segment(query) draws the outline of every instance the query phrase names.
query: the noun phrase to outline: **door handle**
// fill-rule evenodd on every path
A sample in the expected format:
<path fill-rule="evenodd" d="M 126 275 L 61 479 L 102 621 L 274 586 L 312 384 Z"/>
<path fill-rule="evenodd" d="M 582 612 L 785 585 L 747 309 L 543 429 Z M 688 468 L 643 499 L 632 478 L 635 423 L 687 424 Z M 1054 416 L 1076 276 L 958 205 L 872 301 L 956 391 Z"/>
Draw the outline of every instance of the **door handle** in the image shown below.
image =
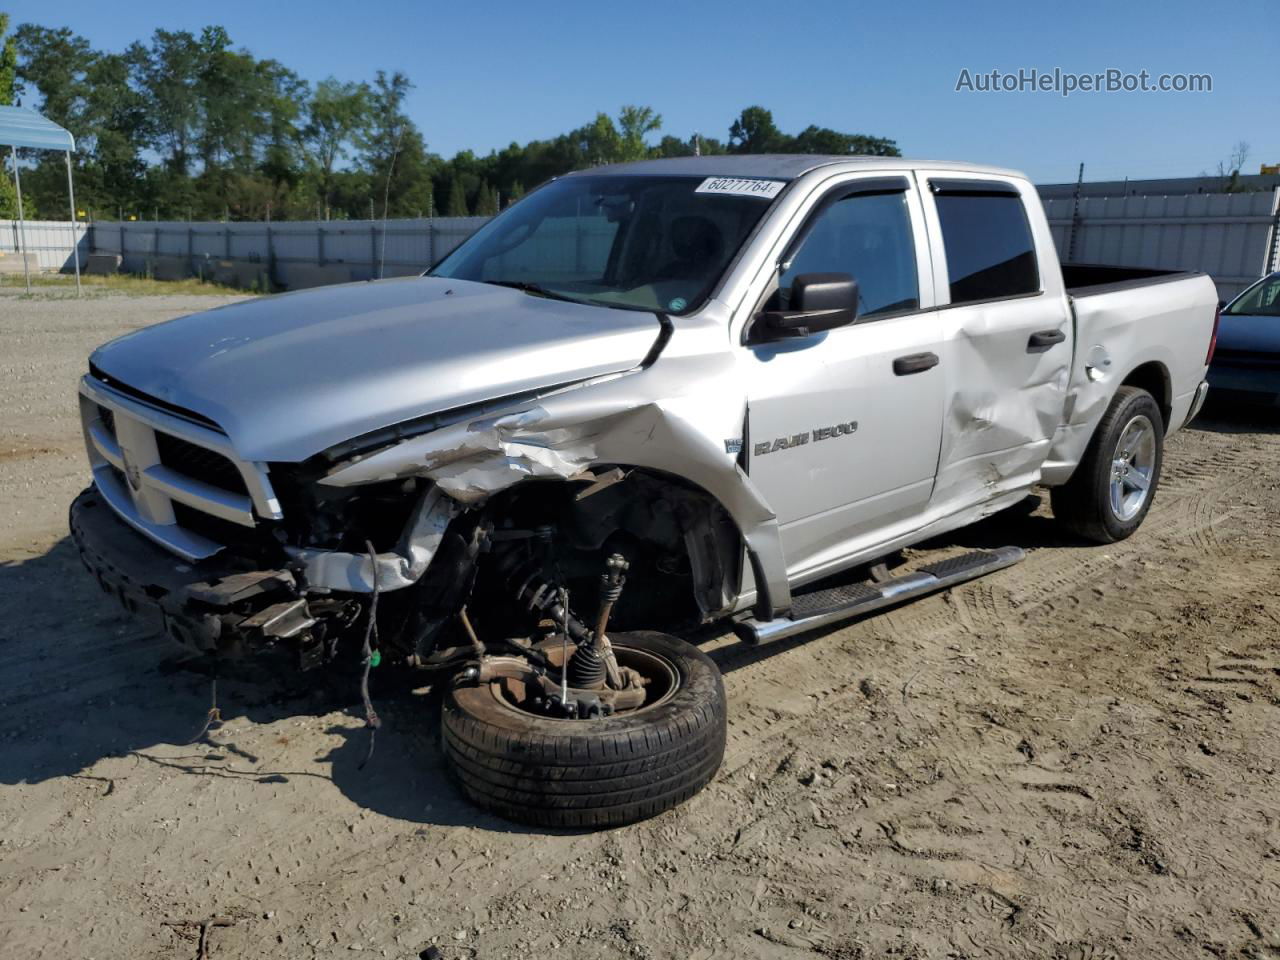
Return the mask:
<path fill-rule="evenodd" d="M 896 358 L 893 362 L 893 368 L 895 375 L 902 376 L 926 371 L 938 365 L 940 361 L 938 356 L 930 351 Z"/>
<path fill-rule="evenodd" d="M 1065 341 L 1066 335 L 1062 330 L 1054 329 L 1034 333 L 1029 337 L 1027 348 L 1028 352 L 1037 352 L 1044 351 L 1059 343 Z"/>

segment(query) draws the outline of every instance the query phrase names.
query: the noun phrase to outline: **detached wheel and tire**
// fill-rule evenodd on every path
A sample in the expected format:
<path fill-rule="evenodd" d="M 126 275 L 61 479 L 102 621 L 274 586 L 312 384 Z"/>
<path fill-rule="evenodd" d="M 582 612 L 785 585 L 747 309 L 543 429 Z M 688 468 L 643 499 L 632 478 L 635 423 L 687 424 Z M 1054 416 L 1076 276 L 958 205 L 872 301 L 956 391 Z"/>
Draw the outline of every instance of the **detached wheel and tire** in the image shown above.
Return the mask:
<path fill-rule="evenodd" d="M 1068 483 L 1051 491 L 1051 502 L 1055 518 L 1078 535 L 1098 543 L 1112 543 L 1129 537 L 1140 526 L 1151 506 L 1160 477 L 1165 427 L 1160 407 L 1147 391 L 1132 386 L 1122 386 L 1101 420 L 1081 462 Z"/>
<path fill-rule="evenodd" d="M 700 649 L 674 637 L 650 631 L 612 634 L 610 639 L 619 664 L 634 668 L 648 679 L 643 706 L 596 719 L 561 719 L 536 715 L 512 702 L 499 683 L 457 685 L 444 697 L 442 730 L 445 757 L 468 799 L 507 819 L 542 827 L 579 828 L 613 827 L 651 817 L 690 798 L 710 781 L 723 759 L 726 735 L 726 701 L 719 669 Z"/>

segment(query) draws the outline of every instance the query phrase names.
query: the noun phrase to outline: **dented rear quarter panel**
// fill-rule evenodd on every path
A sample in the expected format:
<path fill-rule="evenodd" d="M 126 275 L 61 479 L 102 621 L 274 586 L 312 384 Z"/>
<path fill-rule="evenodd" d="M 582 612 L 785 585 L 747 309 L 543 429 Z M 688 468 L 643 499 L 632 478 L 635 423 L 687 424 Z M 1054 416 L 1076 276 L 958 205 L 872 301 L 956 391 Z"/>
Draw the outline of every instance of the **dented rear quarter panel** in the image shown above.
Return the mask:
<path fill-rule="evenodd" d="M 1208 276 L 1196 274 L 1112 290 L 1101 288 L 1072 297 L 1076 342 L 1064 415 L 1043 470 L 1043 480 L 1051 485 L 1066 482 L 1083 456 L 1097 425 L 1118 388 L 1136 370 L 1146 364 L 1157 363 L 1167 376 L 1168 395 L 1155 398 L 1169 413 L 1166 436 L 1183 426 L 1197 388 L 1207 373 L 1206 359 L 1217 301 L 1216 287 Z"/>

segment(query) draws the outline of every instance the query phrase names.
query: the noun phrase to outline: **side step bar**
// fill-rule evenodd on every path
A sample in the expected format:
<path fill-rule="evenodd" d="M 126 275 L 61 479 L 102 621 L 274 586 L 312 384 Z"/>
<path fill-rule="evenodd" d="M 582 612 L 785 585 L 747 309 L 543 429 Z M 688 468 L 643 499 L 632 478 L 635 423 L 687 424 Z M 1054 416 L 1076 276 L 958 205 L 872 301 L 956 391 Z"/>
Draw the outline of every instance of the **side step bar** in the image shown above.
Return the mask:
<path fill-rule="evenodd" d="M 761 643 L 792 636 L 947 588 L 1010 566 L 1022 560 L 1025 555 L 1020 547 L 1005 547 L 990 551 L 977 551 L 925 565 L 916 570 L 878 584 L 852 584 L 793 596 L 790 616 L 763 622 L 748 618 L 735 624 L 734 630 L 745 643 Z"/>

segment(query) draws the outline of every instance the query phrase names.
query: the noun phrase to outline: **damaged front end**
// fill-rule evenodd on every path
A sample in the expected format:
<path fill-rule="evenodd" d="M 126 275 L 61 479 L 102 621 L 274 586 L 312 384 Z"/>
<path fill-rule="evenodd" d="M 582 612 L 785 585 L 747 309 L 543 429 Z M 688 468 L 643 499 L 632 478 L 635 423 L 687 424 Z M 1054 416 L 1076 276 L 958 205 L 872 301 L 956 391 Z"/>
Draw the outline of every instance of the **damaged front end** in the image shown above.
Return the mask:
<path fill-rule="evenodd" d="M 495 650 L 510 648 L 509 636 L 526 638 L 515 655 L 529 659 L 528 647 L 567 615 L 547 602 L 561 591 L 595 604 L 600 569 L 610 556 L 626 557 L 633 586 L 610 613 L 623 628 L 687 625 L 731 612 L 742 582 L 743 543 L 737 524 L 717 499 L 688 481 L 658 470 L 601 463 L 601 448 L 637 431 L 636 410 L 620 411 L 559 427 L 546 407 L 536 406 L 513 413 L 483 416 L 372 444 L 349 444 L 297 464 L 263 464 L 277 517 L 257 517 L 253 528 L 225 526 L 205 532 L 222 537 L 206 556 L 180 557 L 144 538 L 98 487 L 85 491 L 71 508 L 71 531 L 85 564 L 100 585 L 132 611 L 157 609 L 170 636 L 191 651 L 233 658 L 268 648 L 289 650 L 303 671 L 330 662 L 358 639 L 375 593 L 381 596 L 377 616 L 384 660 L 433 669 L 476 659 L 476 645 L 460 615 L 470 605 L 473 623 Z M 99 446 L 109 453 L 95 473 L 112 490 L 122 474 L 101 436 L 104 416 L 95 408 L 86 413 L 91 456 Z"/>
<path fill-rule="evenodd" d="M 168 636 L 192 652 L 234 657 L 283 642 L 295 648 L 303 670 L 326 661 L 326 652 L 359 614 L 359 605 L 333 598 L 305 598 L 295 573 L 283 565 L 265 568 L 240 553 L 188 563 L 140 536 L 114 513 L 97 490 L 90 487 L 70 507 L 70 529 L 82 561 L 104 592 L 116 598 L 127 611 L 136 614 L 155 613 Z"/>

